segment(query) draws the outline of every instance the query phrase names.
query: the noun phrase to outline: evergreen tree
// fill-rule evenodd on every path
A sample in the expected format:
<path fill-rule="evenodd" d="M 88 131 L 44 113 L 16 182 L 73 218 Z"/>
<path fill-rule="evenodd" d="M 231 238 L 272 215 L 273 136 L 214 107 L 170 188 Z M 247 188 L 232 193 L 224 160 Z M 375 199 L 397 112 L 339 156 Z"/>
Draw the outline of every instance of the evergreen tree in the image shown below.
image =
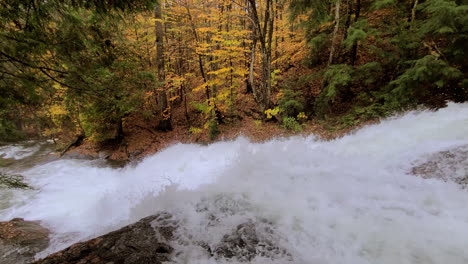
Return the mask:
<path fill-rule="evenodd" d="M 22 122 L 31 119 L 28 123 L 33 123 L 37 126 L 43 126 L 42 121 L 30 111 L 36 109 L 52 98 L 58 86 L 66 88 L 68 102 L 76 102 L 80 100 L 80 96 L 91 96 L 100 100 L 102 105 L 113 105 L 101 100 L 111 97 L 110 102 L 120 104 L 119 99 L 128 97 L 113 89 L 119 76 L 116 72 L 129 67 L 126 63 L 116 61 L 116 53 L 123 52 L 122 46 L 115 49 L 116 45 L 102 29 L 107 25 L 106 18 L 111 18 L 112 22 L 120 16 L 118 12 L 142 10 L 151 6 L 153 1 L 59 1 L 52 0 L 42 1 L 29 1 L 8 0 L 0 2 L 0 89 L 2 96 L 0 103 L 0 138 L 10 139 L 22 129 Z M 114 107 L 114 113 L 121 117 L 129 111 L 125 105 L 126 110 L 115 110 L 120 107 Z M 102 96 L 105 90 L 112 91 L 109 96 Z"/>

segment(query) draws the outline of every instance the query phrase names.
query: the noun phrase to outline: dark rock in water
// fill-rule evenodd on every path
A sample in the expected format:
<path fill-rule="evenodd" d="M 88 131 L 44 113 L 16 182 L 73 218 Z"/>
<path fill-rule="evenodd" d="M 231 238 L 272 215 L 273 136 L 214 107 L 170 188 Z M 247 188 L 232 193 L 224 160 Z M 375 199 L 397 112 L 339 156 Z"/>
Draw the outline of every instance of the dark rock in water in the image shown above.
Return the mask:
<path fill-rule="evenodd" d="M 29 263 L 33 261 L 36 254 L 48 247 L 49 241 L 48 237 L 49 233 L 48 229 L 41 226 L 38 222 L 30 221 L 26 221 L 20 218 L 16 218 L 7 222 L 0 222 L 0 264 L 16 264 Z"/>
<path fill-rule="evenodd" d="M 134 224 L 126 226 L 121 229 L 88 241 L 74 244 L 68 248 L 53 254 L 34 263 L 41 264 L 70 264 L 74 263 L 79 264 L 93 263 L 102 264 L 140 264 L 147 263 L 156 264 L 168 261 L 174 249 L 167 243 L 171 240 L 176 227 L 171 215 L 166 213 L 162 213 L 144 218 Z"/>
<path fill-rule="evenodd" d="M 181 232 L 180 222 L 176 221 L 170 213 L 160 213 L 142 219 L 136 223 L 125 227 L 121 229 L 93 239 L 75 244 L 34 263 L 39 264 L 85 264 L 89 263 L 106 264 L 156 264 L 169 262 L 180 253 L 175 251 L 170 243 L 177 243 L 177 232 Z M 240 262 L 248 262 L 259 256 L 268 258 L 285 257 L 291 261 L 291 255 L 277 244 L 278 238 L 274 231 L 272 224 L 264 220 L 251 220 L 237 226 L 233 231 L 226 235 L 218 245 L 211 247 L 203 241 L 196 242 L 207 254 L 219 260 L 224 259 L 230 259 Z"/>
<path fill-rule="evenodd" d="M 90 160 L 98 159 L 100 157 L 96 154 L 97 155 L 85 154 L 75 151 L 68 151 L 63 154 L 62 157 L 71 159 L 75 159 Z"/>
<path fill-rule="evenodd" d="M 275 227 L 274 223 L 264 218 L 249 218 L 237 225 L 224 235 L 219 243 L 215 244 L 209 244 L 205 241 L 200 241 L 196 244 L 205 250 L 217 260 L 229 259 L 236 262 L 249 262 L 253 260 L 257 257 L 261 257 L 265 259 L 280 259 L 288 262 L 292 260 L 292 256 L 280 243 L 282 239 Z M 219 230 L 219 226 L 223 226 L 230 225 L 229 220 L 232 216 L 237 215 L 245 210 L 251 210 L 251 204 L 240 197 L 234 197 L 227 195 L 218 195 L 210 199 L 204 199 L 196 205 L 196 209 L 199 214 L 205 215 L 206 223 L 206 230 L 214 229 Z"/>
<path fill-rule="evenodd" d="M 459 184 L 464 188 L 468 188 L 468 145 L 458 147 L 453 149 L 436 153 L 432 155 L 425 161 L 416 165 L 411 169 L 411 173 L 427 179 L 432 178 L 440 179 L 446 181 L 453 181 Z"/>
<path fill-rule="evenodd" d="M 66 159 L 85 160 L 93 160 L 101 163 L 101 165 L 113 167 L 111 168 L 122 168 L 126 166 L 129 162 L 128 160 L 120 159 L 112 159 L 112 157 L 109 152 L 105 151 L 102 151 L 98 153 L 88 154 L 84 154 L 74 150 L 72 150 L 65 153 L 64 153 L 62 157 Z"/>
<path fill-rule="evenodd" d="M 0 167 L 7 167 L 15 162 L 15 160 L 13 159 L 5 159 L 1 157 L 0 158 Z"/>
<path fill-rule="evenodd" d="M 31 187 L 24 182 L 24 177 L 20 175 L 14 174 L 5 174 L 1 172 L 0 173 L 0 188 L 4 187 L 5 188 L 12 188 L 27 189 L 31 189 Z"/>
<path fill-rule="evenodd" d="M 218 258 L 233 259 L 234 257 L 237 261 L 244 262 L 250 261 L 258 256 L 273 258 L 280 256 L 286 256 L 291 257 L 286 250 L 277 245 L 272 224 L 265 220 L 256 222 L 251 221 L 238 225 L 232 233 L 224 236 L 221 243 L 214 249 L 214 255 Z"/>

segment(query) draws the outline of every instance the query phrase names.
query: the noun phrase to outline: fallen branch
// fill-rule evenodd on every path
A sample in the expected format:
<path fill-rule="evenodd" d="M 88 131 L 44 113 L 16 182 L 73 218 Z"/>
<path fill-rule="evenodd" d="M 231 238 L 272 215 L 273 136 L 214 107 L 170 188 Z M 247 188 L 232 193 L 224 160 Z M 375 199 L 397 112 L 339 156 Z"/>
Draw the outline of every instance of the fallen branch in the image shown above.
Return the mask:
<path fill-rule="evenodd" d="M 75 146 L 79 146 L 81 144 L 85 137 L 86 136 L 82 134 L 80 135 L 79 135 L 60 153 L 60 157 L 61 157 L 68 151 L 73 147 Z"/>
<path fill-rule="evenodd" d="M 132 125 L 137 127 L 148 131 L 154 135 L 157 135 L 157 132 L 150 128 L 141 126 L 136 124 L 134 124 Z"/>

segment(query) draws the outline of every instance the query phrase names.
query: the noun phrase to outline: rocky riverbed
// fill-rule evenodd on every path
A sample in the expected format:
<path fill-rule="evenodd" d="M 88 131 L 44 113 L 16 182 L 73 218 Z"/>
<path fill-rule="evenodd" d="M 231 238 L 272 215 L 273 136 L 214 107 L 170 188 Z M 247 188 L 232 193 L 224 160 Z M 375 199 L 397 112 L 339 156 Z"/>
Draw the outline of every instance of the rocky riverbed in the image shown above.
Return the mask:
<path fill-rule="evenodd" d="M 181 222 L 169 213 L 162 212 L 142 219 L 135 223 L 124 227 L 120 229 L 87 241 L 77 243 L 63 250 L 35 262 L 37 264 L 56 264 L 119 263 L 130 264 L 151 263 L 155 264 L 171 262 L 173 257 L 177 255 L 177 250 L 173 247 L 179 243 L 176 233 L 181 231 Z M 280 255 L 291 257 L 287 250 L 278 245 L 272 240 L 262 234 L 271 234 L 275 232 L 271 223 L 264 219 L 256 219 L 240 224 L 224 235 L 220 243 L 215 245 L 210 245 L 203 241 L 196 241 L 194 246 L 201 248 L 206 254 L 219 260 L 234 259 L 239 262 L 248 262 L 258 256 L 265 257 Z M 26 221 L 22 219 L 14 219 L 8 222 L 0 222 L 0 255 L 2 264 L 12 264 L 29 263 L 33 261 L 36 254 L 47 247 L 49 243 L 49 231 L 38 222 Z M 417 162 L 411 170 L 411 174 L 428 179 L 436 179 L 455 182 L 463 188 L 467 188 L 468 170 L 468 145 L 467 145 L 435 153 Z M 210 225 L 216 224 L 216 221 L 210 221 Z"/>
<path fill-rule="evenodd" d="M 459 147 L 435 153 L 431 155 L 424 160 L 415 163 L 415 166 L 411 169 L 411 173 L 422 177 L 426 179 L 437 179 L 454 182 L 461 185 L 461 187 L 466 189 L 468 186 L 468 145 L 464 145 Z"/>
<path fill-rule="evenodd" d="M 27 263 L 33 260 L 43 263 L 121 263 L 156 262 L 202 264 L 238 263 L 261 264 L 306 264 L 315 263 L 392 264 L 439 263 L 468 264 L 466 245 L 468 225 L 466 178 L 468 135 L 468 105 L 452 105 L 438 111 L 410 112 L 364 128 L 344 137 L 330 141 L 322 141 L 313 136 L 275 139 L 264 143 L 254 143 L 244 138 L 204 146 L 192 144 L 178 144 L 122 168 L 109 166 L 104 159 L 90 160 L 73 157 L 57 158 L 39 144 L 5 146 L 0 148 L 0 157 L 7 161 L 0 170 L 5 175 L 18 175 L 0 187 L 0 222 L 17 217 L 25 218 L 2 223 L 9 230 L 33 224 L 42 236 L 39 244 L 36 233 L 2 231 L 6 234 L 22 234 L 4 236 L 1 262 Z M 17 183 L 24 183 L 31 188 L 19 188 Z"/>
<path fill-rule="evenodd" d="M 89 264 L 93 263 L 102 264 L 114 263 L 131 264 L 153 263 L 151 264 L 171 263 L 172 259 L 177 256 L 178 252 L 174 247 L 179 243 L 176 233 L 181 226 L 179 221 L 168 213 L 158 213 L 158 214 L 144 218 L 137 222 L 102 236 L 84 242 L 80 242 L 40 260 L 33 263 L 38 264 Z M 258 256 L 266 258 L 279 255 L 289 255 L 286 251 L 261 234 L 266 230 L 270 234 L 274 232 L 269 223 L 263 220 L 261 225 L 251 221 L 241 224 L 223 236 L 222 242 L 215 245 L 210 245 L 203 241 L 196 241 L 193 246 L 203 249 L 205 254 L 219 260 L 226 260 L 233 259 L 239 262 L 248 262 Z M 35 253 L 47 245 L 47 230 L 33 223 L 15 219 L 10 222 L 4 223 L 4 225 L 18 225 L 12 232 L 23 232 L 21 241 L 22 245 L 15 243 L 20 239 L 6 237 L 4 241 L 13 245 L 18 245 L 14 254 L 8 255 L 8 259 L 1 263 L 10 264 L 29 263 Z"/>
<path fill-rule="evenodd" d="M 49 230 L 41 226 L 39 222 L 29 221 L 20 218 L 16 218 L 7 222 L 0 222 L 0 263 L 5 264 L 16 264 L 31 263 L 34 259 L 35 255 L 49 246 Z"/>

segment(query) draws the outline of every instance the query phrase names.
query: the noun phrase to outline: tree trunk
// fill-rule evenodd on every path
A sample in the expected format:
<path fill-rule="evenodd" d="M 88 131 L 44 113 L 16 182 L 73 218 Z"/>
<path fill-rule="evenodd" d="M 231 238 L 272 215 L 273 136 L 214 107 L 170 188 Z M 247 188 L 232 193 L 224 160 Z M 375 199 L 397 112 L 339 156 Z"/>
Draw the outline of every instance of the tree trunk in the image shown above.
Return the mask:
<path fill-rule="evenodd" d="M 123 124 L 123 118 L 120 118 L 117 123 L 116 137 L 115 138 L 118 142 L 122 141 L 124 137 Z"/>
<path fill-rule="evenodd" d="M 271 103 L 270 99 L 271 91 L 271 59 L 274 18 L 274 13 L 273 0 L 266 0 L 266 5 L 265 12 L 263 16 L 264 22 L 261 26 L 257 10 L 257 2 L 254 0 L 249 0 L 249 6 L 248 10 L 254 29 L 254 37 L 260 42 L 261 64 L 262 71 L 260 83 L 258 89 L 252 86 L 255 98 L 260 106 L 260 110 L 263 112 L 270 107 Z"/>
<path fill-rule="evenodd" d="M 257 40 L 255 36 L 254 35 L 253 39 L 251 51 L 251 55 L 249 69 L 249 75 L 247 83 L 247 93 L 252 93 L 256 94 L 255 90 L 254 77 L 254 69 L 256 54 L 256 50 Z"/>
<path fill-rule="evenodd" d="M 357 58 L 357 53 L 358 43 L 356 42 L 354 42 L 351 48 L 351 54 L 350 52 L 351 61 L 351 65 L 354 66 Z M 357 22 L 360 16 L 361 4 L 361 0 L 356 0 L 355 14 L 354 21 L 355 22 Z"/>
<path fill-rule="evenodd" d="M 200 42 L 199 37 L 197 32 L 196 29 L 188 4 L 184 6 L 186 10 L 188 18 L 190 22 L 190 24 L 191 30 L 197 44 Z M 207 80 L 204 68 L 203 59 L 201 54 L 197 54 L 200 73 L 205 83 L 207 82 Z M 208 100 L 210 99 L 210 95 L 209 88 L 208 86 L 205 91 L 206 95 L 206 99 Z"/>
<path fill-rule="evenodd" d="M 165 89 L 165 73 L 164 50 L 164 32 L 162 20 L 162 10 L 161 3 L 157 3 L 155 7 L 154 12 L 155 22 L 156 44 L 156 56 L 157 74 L 158 84 L 159 88 L 157 89 L 159 108 L 161 116 L 159 123 L 156 128 L 161 131 L 168 131 L 172 130 L 171 117 L 171 111 L 168 102 L 167 95 Z"/>
<path fill-rule="evenodd" d="M 413 23 L 415 21 L 416 17 L 416 12 L 417 6 L 419 1 L 418 0 L 414 0 L 413 6 L 411 12 L 411 22 Z"/>
<path fill-rule="evenodd" d="M 343 39 L 345 40 L 346 39 L 348 35 L 348 31 L 351 25 L 351 19 L 353 12 L 353 1 L 355 0 L 346 0 L 346 7 L 347 13 L 346 20 L 344 26 L 344 35 Z M 354 20 L 353 21 L 354 23 Z"/>
<path fill-rule="evenodd" d="M 269 0 L 267 3 L 267 10 L 269 1 L 269 11 L 266 11 L 265 17 L 269 17 L 269 19 L 265 19 L 265 23 L 267 24 L 267 29 L 265 34 L 267 34 L 266 45 L 266 60 L 263 64 L 264 72 L 264 76 L 263 81 L 265 81 L 266 85 L 264 93 L 265 94 L 264 103 L 264 109 L 261 111 L 264 111 L 269 108 L 270 108 L 271 104 L 271 99 L 270 101 L 272 85 L 271 74 L 272 47 L 273 42 L 274 20 L 275 18 L 274 13 L 274 9 L 273 0 Z M 269 15 L 267 16 L 267 12 Z"/>
<path fill-rule="evenodd" d="M 279 43 L 280 28 L 278 24 L 279 23 L 276 23 L 275 28 L 275 33 L 274 58 L 273 56 L 274 60 L 272 61 L 276 61 L 274 68 L 279 68 L 278 61 L 279 56 L 280 58 L 280 53 L 278 49 Z M 280 15 L 280 9 L 281 11 L 284 9 L 278 5 L 281 5 L 278 3 L 275 4 L 276 8 L 274 8 L 275 16 L 276 21 L 280 21 L 281 18 L 282 20 L 282 13 Z"/>
<path fill-rule="evenodd" d="M 268 52 L 262 51 L 261 55 L 262 57 L 262 76 L 260 85 L 260 89 L 259 98 L 261 111 L 263 112 L 269 108 L 271 103 L 270 99 L 271 91 L 271 54 L 268 54 Z"/>
<path fill-rule="evenodd" d="M 332 37 L 332 41 L 330 49 L 329 59 L 327 65 L 327 67 L 331 65 L 333 62 L 334 57 L 335 53 L 335 48 L 337 40 L 338 32 L 339 28 L 340 14 L 340 10 L 341 0 L 338 0 L 335 5 L 335 25 Z"/>

